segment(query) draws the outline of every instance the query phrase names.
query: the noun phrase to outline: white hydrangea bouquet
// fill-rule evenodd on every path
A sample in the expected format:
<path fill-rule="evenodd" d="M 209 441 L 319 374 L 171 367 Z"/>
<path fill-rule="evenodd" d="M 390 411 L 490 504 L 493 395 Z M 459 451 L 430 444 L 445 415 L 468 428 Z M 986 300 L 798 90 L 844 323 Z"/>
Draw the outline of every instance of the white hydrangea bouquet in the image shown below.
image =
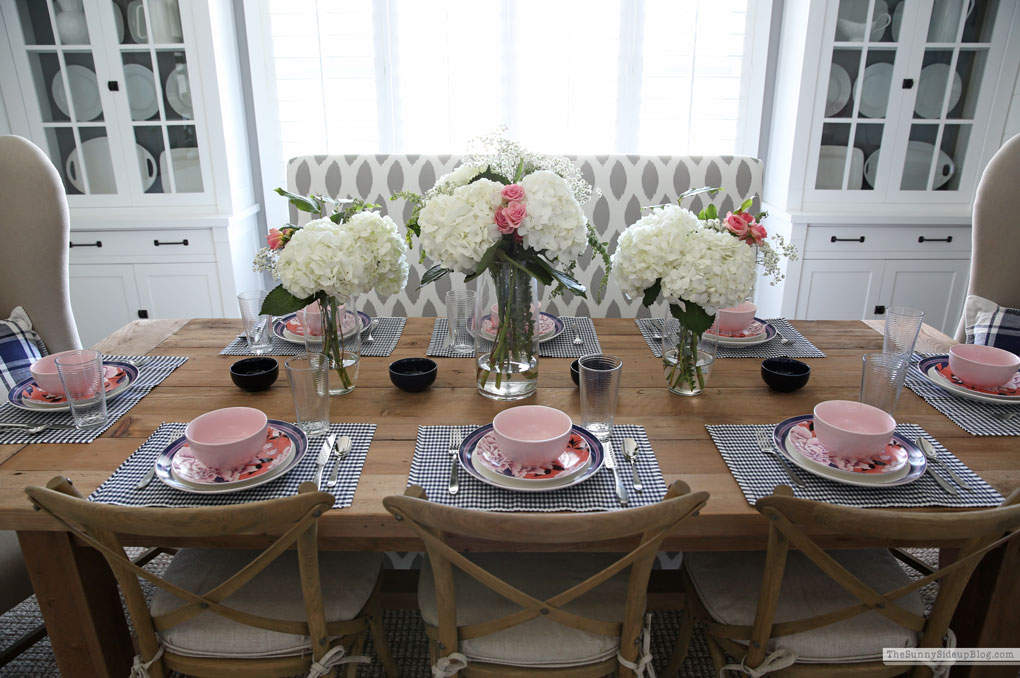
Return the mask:
<path fill-rule="evenodd" d="M 303 197 L 277 188 L 278 193 L 288 198 L 298 209 L 319 216 L 301 227 L 290 225 L 269 231 L 268 245 L 256 254 L 254 265 L 255 271 L 269 271 L 281 283 L 267 295 L 262 308 L 262 313 L 278 316 L 292 313 L 317 302 L 320 310 L 323 352 L 328 356 L 340 379 L 342 393 L 353 389 L 356 376 L 346 369 L 354 362 L 347 355 L 351 343 L 357 345 L 358 334 L 341 331 L 341 313 L 350 312 L 354 296 L 374 290 L 381 294 L 397 294 L 406 284 L 409 270 L 404 240 L 396 223 L 390 218 L 372 210 L 380 206 L 356 200 L 336 200 L 321 196 Z"/>
<path fill-rule="evenodd" d="M 622 291 L 630 297 L 640 297 L 644 306 L 651 306 L 661 295 L 669 305 L 669 315 L 660 322 L 664 345 L 662 354 L 668 387 L 675 393 L 694 395 L 702 392 L 715 354 L 701 346 L 702 336 L 713 325 L 717 311 L 743 302 L 751 293 L 756 275 L 758 248 L 771 254 L 765 256 L 766 273 L 778 278 L 778 253 L 765 243 L 767 232 L 755 216 L 745 211 L 752 205 L 749 199 L 722 220 L 712 204 L 698 215 L 680 206 L 685 198 L 700 193 L 713 193 L 722 189 L 701 187 L 682 194 L 676 204 L 653 206 L 649 212 L 622 233 L 612 259 L 615 276 Z M 796 253 L 780 240 L 781 251 L 791 257 Z"/>
<path fill-rule="evenodd" d="M 460 166 L 440 179 L 424 196 L 406 192 L 393 196 L 410 200 L 415 206 L 407 225 L 409 246 L 415 236 L 421 245 L 421 256 L 435 262 L 422 276 L 422 285 L 429 284 L 452 272 L 464 273 L 468 282 L 489 271 L 494 282 L 493 316 L 487 316 L 476 335 L 479 389 L 485 396 L 501 399 L 515 399 L 532 395 L 537 377 L 537 302 L 534 280 L 554 287 L 553 295 L 568 291 L 585 297 L 587 288 L 572 275 L 578 260 L 590 246 L 603 257 L 607 272 L 599 291 L 605 286 L 610 265 L 608 253 L 581 208 L 596 193 L 567 158 L 530 153 L 500 132 L 477 140 L 479 151 L 466 157 Z M 479 353 L 478 336 L 491 341 L 484 356 Z M 482 310 L 490 309 L 480 292 L 476 298 Z M 488 337 L 485 328 L 493 328 Z"/>

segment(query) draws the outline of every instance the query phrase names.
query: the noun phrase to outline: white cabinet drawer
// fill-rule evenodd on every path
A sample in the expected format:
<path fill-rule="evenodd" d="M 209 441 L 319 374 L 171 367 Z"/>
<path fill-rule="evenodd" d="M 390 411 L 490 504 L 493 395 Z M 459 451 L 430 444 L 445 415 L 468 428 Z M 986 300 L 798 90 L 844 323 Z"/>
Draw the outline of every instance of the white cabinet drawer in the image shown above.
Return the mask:
<path fill-rule="evenodd" d="M 89 261 L 114 256 L 174 258 L 178 257 L 207 256 L 214 255 L 214 245 L 211 230 L 150 230 L 128 231 L 72 231 L 70 239 L 70 259 L 71 263 Z"/>
<path fill-rule="evenodd" d="M 928 257 L 955 254 L 965 258 L 971 249 L 970 228 L 958 226 L 813 226 L 807 228 L 804 258 L 842 257 L 857 254 L 869 254 L 878 252 L 897 253 L 907 256 Z"/>

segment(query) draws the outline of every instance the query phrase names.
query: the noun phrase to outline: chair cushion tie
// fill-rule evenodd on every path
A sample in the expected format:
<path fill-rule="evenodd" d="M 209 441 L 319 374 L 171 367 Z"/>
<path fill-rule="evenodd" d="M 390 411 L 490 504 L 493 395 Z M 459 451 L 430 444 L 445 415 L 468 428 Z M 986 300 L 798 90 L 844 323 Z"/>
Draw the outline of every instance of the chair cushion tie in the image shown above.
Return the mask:
<path fill-rule="evenodd" d="M 366 656 L 354 656 L 344 657 L 346 651 L 343 646 L 337 646 L 326 652 L 320 660 L 312 662 L 306 678 L 319 678 L 328 674 L 332 669 L 344 664 L 355 663 L 370 663 L 371 659 Z"/>
<path fill-rule="evenodd" d="M 729 664 L 722 667 L 719 673 L 720 678 L 725 678 L 726 671 L 736 671 L 752 678 L 760 678 L 773 671 L 777 671 L 793 665 L 797 659 L 797 655 L 789 649 L 780 648 L 767 656 L 760 665 L 754 668 L 745 665 L 746 657 L 738 664 Z"/>
<path fill-rule="evenodd" d="M 950 670 L 954 662 L 946 662 L 938 664 L 927 664 L 933 671 L 933 678 L 948 678 Z M 943 648 L 952 649 L 957 647 L 957 639 L 955 633 L 952 629 L 947 628 L 944 639 Z"/>
<path fill-rule="evenodd" d="M 146 662 L 143 661 L 140 655 L 133 656 L 133 663 L 130 671 L 129 678 L 149 678 L 148 670 L 151 665 L 160 660 L 164 652 L 163 646 L 160 646 L 151 659 Z"/>
<path fill-rule="evenodd" d="M 641 647 L 637 662 L 633 663 L 623 658 L 619 651 L 617 654 L 617 659 L 620 665 L 632 670 L 637 678 L 656 678 L 652 662 L 653 658 L 650 647 L 651 633 L 652 612 L 645 615 L 645 623 L 642 630 Z"/>
<path fill-rule="evenodd" d="M 462 653 L 454 652 L 449 655 L 438 659 L 435 665 L 431 666 L 431 671 L 434 678 L 453 678 L 458 674 L 460 670 L 466 668 L 468 661 L 467 657 Z"/>

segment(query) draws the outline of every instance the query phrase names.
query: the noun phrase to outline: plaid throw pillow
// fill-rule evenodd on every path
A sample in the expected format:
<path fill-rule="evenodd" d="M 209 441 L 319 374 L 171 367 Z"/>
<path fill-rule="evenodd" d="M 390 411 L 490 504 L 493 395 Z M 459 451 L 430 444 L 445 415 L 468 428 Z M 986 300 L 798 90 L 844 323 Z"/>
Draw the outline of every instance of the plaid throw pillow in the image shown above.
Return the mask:
<path fill-rule="evenodd" d="M 11 317 L 5 320 L 0 320 L 0 396 L 6 396 L 7 392 L 21 381 L 30 375 L 30 366 L 34 361 L 47 354 L 44 344 L 38 334 L 32 330 L 32 324 L 26 312 L 19 305 L 11 313 Z"/>
<path fill-rule="evenodd" d="M 973 295 L 967 297 L 965 308 L 966 343 L 989 345 L 1020 355 L 1020 309 L 1003 307 L 989 300 Z"/>

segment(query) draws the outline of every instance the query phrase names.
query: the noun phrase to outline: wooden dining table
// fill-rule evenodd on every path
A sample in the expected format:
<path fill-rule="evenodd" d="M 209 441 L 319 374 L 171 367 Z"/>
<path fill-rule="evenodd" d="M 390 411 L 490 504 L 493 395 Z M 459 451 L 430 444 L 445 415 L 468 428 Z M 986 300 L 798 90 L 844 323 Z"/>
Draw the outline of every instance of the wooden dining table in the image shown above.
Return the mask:
<path fill-rule="evenodd" d="M 295 415 L 281 356 L 280 379 L 266 392 L 248 393 L 233 386 L 227 368 L 239 358 L 218 354 L 241 329 L 237 319 L 198 319 L 187 321 L 138 321 L 97 346 L 108 353 L 189 356 L 189 360 L 91 444 L 29 444 L 0 446 L 0 529 L 17 530 L 62 676 L 126 676 L 133 652 L 112 575 L 96 551 L 78 544 L 52 519 L 33 510 L 22 488 L 43 484 L 58 474 L 69 478 L 84 496 L 92 492 L 163 422 L 186 422 L 211 409 L 230 406 L 258 407 L 273 418 L 293 421 Z M 644 426 L 667 483 L 679 479 L 712 495 L 699 517 L 686 521 L 665 540 L 665 551 L 764 549 L 767 521 L 749 505 L 705 428 L 706 424 L 768 424 L 811 411 L 817 401 L 858 398 L 862 354 L 881 349 L 882 335 L 861 321 L 792 321 L 801 333 L 827 354 L 827 358 L 804 359 L 811 367 L 810 382 L 792 395 L 769 391 L 760 377 L 760 359 L 718 359 L 704 394 L 681 398 L 666 391 L 660 360 L 653 356 L 632 319 L 594 319 L 602 351 L 624 360 L 616 422 Z M 351 506 L 324 514 L 319 529 L 321 548 L 341 550 L 422 551 L 422 544 L 383 508 L 382 498 L 405 490 L 419 424 L 483 424 L 512 403 L 495 402 L 477 394 L 472 359 L 438 357 L 438 378 L 428 390 L 410 394 L 392 386 L 386 366 L 394 359 L 426 355 L 434 318 L 409 318 L 396 348 L 390 357 L 362 357 L 356 390 L 331 400 L 331 421 L 375 423 L 377 427 Z M 1017 583 L 1018 545 L 1015 541 L 986 558 L 970 586 L 953 625 L 961 646 L 1006 647 L 1017 645 L 1020 622 L 1020 588 Z M 899 421 L 919 424 L 1004 496 L 1020 485 L 1020 446 L 1017 436 L 971 436 L 908 389 L 904 389 L 896 414 Z M 569 373 L 570 358 L 541 358 L 538 394 L 523 402 L 559 408 L 579 420 L 579 395 Z M 197 539 L 165 546 L 196 545 L 251 547 L 267 543 L 267 535 L 243 535 L 211 543 Z M 926 327 L 919 344 L 920 350 L 944 350 L 949 338 Z M 826 547 L 863 547 L 877 544 L 852 542 L 836 534 L 814 535 Z M 462 549 L 499 550 L 510 546 L 496 542 L 458 543 Z M 620 545 L 567 543 L 563 550 L 612 550 Z M 984 667 L 979 675 L 1016 675 L 1016 667 Z M 952 556 L 953 543 L 940 543 L 946 557 Z"/>

